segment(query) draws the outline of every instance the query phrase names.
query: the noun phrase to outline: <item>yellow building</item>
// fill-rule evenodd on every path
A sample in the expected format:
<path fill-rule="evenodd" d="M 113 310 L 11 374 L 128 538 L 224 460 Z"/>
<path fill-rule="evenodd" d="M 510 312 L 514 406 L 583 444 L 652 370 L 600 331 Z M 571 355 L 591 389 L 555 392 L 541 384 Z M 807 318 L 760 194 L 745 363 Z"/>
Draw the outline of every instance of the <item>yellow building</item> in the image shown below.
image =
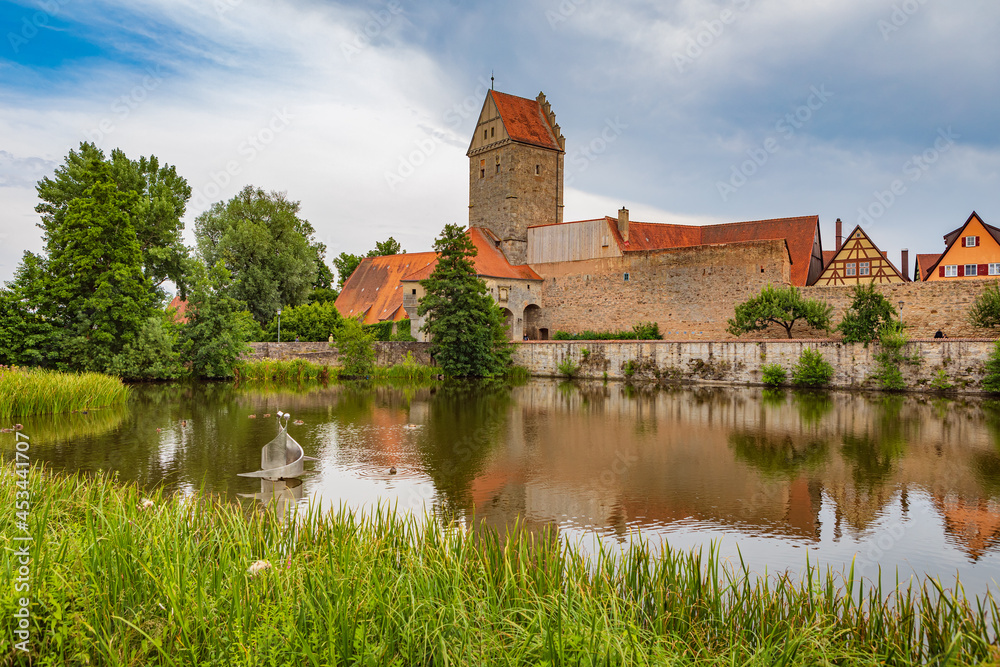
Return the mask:
<path fill-rule="evenodd" d="M 983 279 L 1000 277 L 1000 229 L 985 224 L 974 211 L 964 225 L 944 236 L 946 249 L 934 265 L 928 269 L 927 281 L 967 279 Z"/>
<path fill-rule="evenodd" d="M 878 284 L 901 283 L 908 281 L 870 239 L 860 226 L 857 226 L 827 262 L 818 280 L 812 284 L 826 286 L 838 286 L 874 283 Z M 840 221 L 838 219 L 838 242 L 840 237 L 839 232 Z"/>

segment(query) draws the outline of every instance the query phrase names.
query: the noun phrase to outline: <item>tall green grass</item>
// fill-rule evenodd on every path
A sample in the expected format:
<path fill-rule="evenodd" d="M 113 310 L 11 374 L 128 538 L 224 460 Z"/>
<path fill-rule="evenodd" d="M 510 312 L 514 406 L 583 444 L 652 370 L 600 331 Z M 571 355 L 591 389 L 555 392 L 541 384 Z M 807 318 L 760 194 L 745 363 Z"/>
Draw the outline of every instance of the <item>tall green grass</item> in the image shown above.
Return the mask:
<path fill-rule="evenodd" d="M 203 496 L 146 495 L 109 478 L 41 474 L 33 471 L 31 529 L 35 539 L 32 565 L 33 664 L 168 665 L 470 665 L 475 664 L 544 665 L 851 665 L 974 664 L 998 659 L 996 603 L 944 592 L 935 581 L 888 591 L 863 587 L 854 577 L 809 569 L 804 579 L 753 577 L 743 566 L 725 566 L 714 552 L 670 550 L 655 556 L 644 542 L 622 552 L 612 543 L 589 559 L 571 547 L 515 529 L 505 535 L 398 516 L 382 508 L 358 515 L 346 510 L 327 515 L 311 509 L 295 525 L 267 511 L 256 511 Z M 0 657 L 13 663 L 12 626 L 17 594 L 5 585 L 0 612 Z M 12 466 L 0 467 L 0 505 L 13 507 L 16 492 Z M 18 566 L 9 547 L 0 558 L 9 582 Z M 2 535 L 14 534 L 14 512 L 0 513 Z M 247 569 L 258 559 L 272 566 L 253 577 Z"/>
<path fill-rule="evenodd" d="M 95 373 L 67 373 L 48 370 L 13 367 L 0 367 L 0 422 L 15 417 L 37 414 L 59 413 L 93 409 L 128 403 L 131 390 L 116 377 Z"/>

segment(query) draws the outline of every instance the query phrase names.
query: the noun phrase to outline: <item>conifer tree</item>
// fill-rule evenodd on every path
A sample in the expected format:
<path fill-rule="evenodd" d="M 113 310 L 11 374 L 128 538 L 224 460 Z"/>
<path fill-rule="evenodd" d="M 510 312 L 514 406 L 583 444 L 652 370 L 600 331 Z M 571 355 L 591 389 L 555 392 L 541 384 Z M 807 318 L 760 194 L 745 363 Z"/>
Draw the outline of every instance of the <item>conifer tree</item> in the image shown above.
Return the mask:
<path fill-rule="evenodd" d="M 484 281 L 477 276 L 472 259 L 478 253 L 469 235 L 459 225 L 447 225 L 435 242 L 434 248 L 438 255 L 438 261 L 431 275 L 421 283 L 426 292 L 419 305 L 418 314 L 427 318 L 422 330 L 428 333 L 432 343 L 431 354 L 448 375 L 459 377 L 487 377 L 502 374 L 510 363 L 511 349 L 506 337 L 501 311 L 489 295 Z"/>

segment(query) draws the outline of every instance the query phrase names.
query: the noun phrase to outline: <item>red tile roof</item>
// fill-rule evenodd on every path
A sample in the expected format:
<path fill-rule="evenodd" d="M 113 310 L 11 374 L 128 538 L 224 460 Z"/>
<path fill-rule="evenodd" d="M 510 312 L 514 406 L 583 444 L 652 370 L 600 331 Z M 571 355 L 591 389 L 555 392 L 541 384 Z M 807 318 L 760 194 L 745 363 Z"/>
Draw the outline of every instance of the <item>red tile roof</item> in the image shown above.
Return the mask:
<path fill-rule="evenodd" d="M 168 309 L 173 309 L 176 311 L 173 317 L 175 323 L 186 324 L 189 320 L 187 313 L 188 305 L 187 301 L 181 300 L 179 296 L 175 296 L 168 306 Z"/>
<path fill-rule="evenodd" d="M 616 218 L 606 218 L 613 235 L 623 252 L 629 252 L 762 240 L 785 240 L 791 257 L 791 283 L 802 287 L 808 284 L 813 250 L 819 224 L 818 215 L 791 218 L 697 226 L 634 222 L 629 222 L 629 241 L 625 242 L 618 230 Z"/>
<path fill-rule="evenodd" d="M 507 133 L 513 141 L 537 146 L 558 151 L 562 151 L 557 138 L 540 105 L 537 101 L 519 97 L 491 90 L 491 94 L 498 110 Z"/>
<path fill-rule="evenodd" d="M 496 237 L 484 228 L 474 227 L 468 231 L 477 250 L 477 254 L 473 261 L 477 275 L 484 277 L 506 279 L 533 280 L 541 280 L 540 276 L 527 265 L 511 265 L 497 244 Z M 403 277 L 407 281 L 417 281 L 427 279 L 436 265 L 436 256 L 429 264 L 414 272 Z"/>
<path fill-rule="evenodd" d="M 335 303 L 338 310 L 344 317 L 356 317 L 363 314 L 363 324 L 369 324 L 389 320 L 397 320 L 405 318 L 405 311 L 402 311 L 403 290 L 399 280 L 405 275 L 423 268 L 436 260 L 436 253 L 426 252 L 375 257 L 362 259 L 358 267 L 345 283 Z"/>
<path fill-rule="evenodd" d="M 836 255 L 837 251 L 833 250 L 829 251 L 825 250 L 823 252 L 823 265 L 824 269 L 827 267 Z"/>
<path fill-rule="evenodd" d="M 916 280 L 926 281 L 929 276 L 931 270 L 943 254 L 916 254 Z"/>
<path fill-rule="evenodd" d="M 355 271 L 347 280 L 335 303 L 338 310 L 345 317 L 363 316 L 362 323 L 367 324 L 389 320 L 398 321 L 407 317 L 403 305 L 404 288 L 400 281 L 419 281 L 427 278 L 436 266 L 437 253 L 427 252 L 364 258 Z M 542 280 L 528 265 L 511 266 L 488 230 L 479 228 L 468 229 L 478 253 L 474 260 L 477 274 L 484 277 L 529 280 Z"/>

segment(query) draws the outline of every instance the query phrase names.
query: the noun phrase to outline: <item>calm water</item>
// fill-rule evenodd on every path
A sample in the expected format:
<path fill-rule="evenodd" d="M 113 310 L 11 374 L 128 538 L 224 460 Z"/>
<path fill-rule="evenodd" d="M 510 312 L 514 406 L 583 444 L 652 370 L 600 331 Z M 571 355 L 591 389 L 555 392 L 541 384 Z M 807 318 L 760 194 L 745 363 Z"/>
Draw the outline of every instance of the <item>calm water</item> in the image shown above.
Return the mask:
<path fill-rule="evenodd" d="M 875 576 L 879 564 L 893 577 L 927 573 L 952 585 L 957 572 L 970 595 L 996 589 L 1000 576 L 1000 402 L 848 394 L 765 393 L 758 389 L 724 388 L 639 392 L 625 386 L 534 381 L 516 389 L 463 386 L 415 389 L 331 387 L 299 391 L 264 391 L 220 385 L 140 386 L 130 408 L 21 420 L 31 438 L 33 459 L 63 470 L 114 470 L 122 480 L 186 491 L 202 489 L 248 503 L 236 494 L 260 490 L 256 481 L 235 476 L 258 468 L 260 447 L 277 433 L 273 414 L 283 409 L 304 422 L 289 431 L 317 461 L 303 485 L 304 499 L 360 507 L 387 501 L 404 510 L 431 510 L 445 516 L 475 517 L 500 528 L 519 520 L 530 527 L 557 529 L 563 539 L 593 550 L 596 537 L 624 543 L 638 535 L 653 543 L 689 547 L 718 542 L 724 555 L 744 558 L 756 571 L 801 570 L 807 559 L 842 570 L 854 557 L 865 576 Z M 0 441 L 5 458 L 13 452 L 13 435 L 3 434 Z"/>

